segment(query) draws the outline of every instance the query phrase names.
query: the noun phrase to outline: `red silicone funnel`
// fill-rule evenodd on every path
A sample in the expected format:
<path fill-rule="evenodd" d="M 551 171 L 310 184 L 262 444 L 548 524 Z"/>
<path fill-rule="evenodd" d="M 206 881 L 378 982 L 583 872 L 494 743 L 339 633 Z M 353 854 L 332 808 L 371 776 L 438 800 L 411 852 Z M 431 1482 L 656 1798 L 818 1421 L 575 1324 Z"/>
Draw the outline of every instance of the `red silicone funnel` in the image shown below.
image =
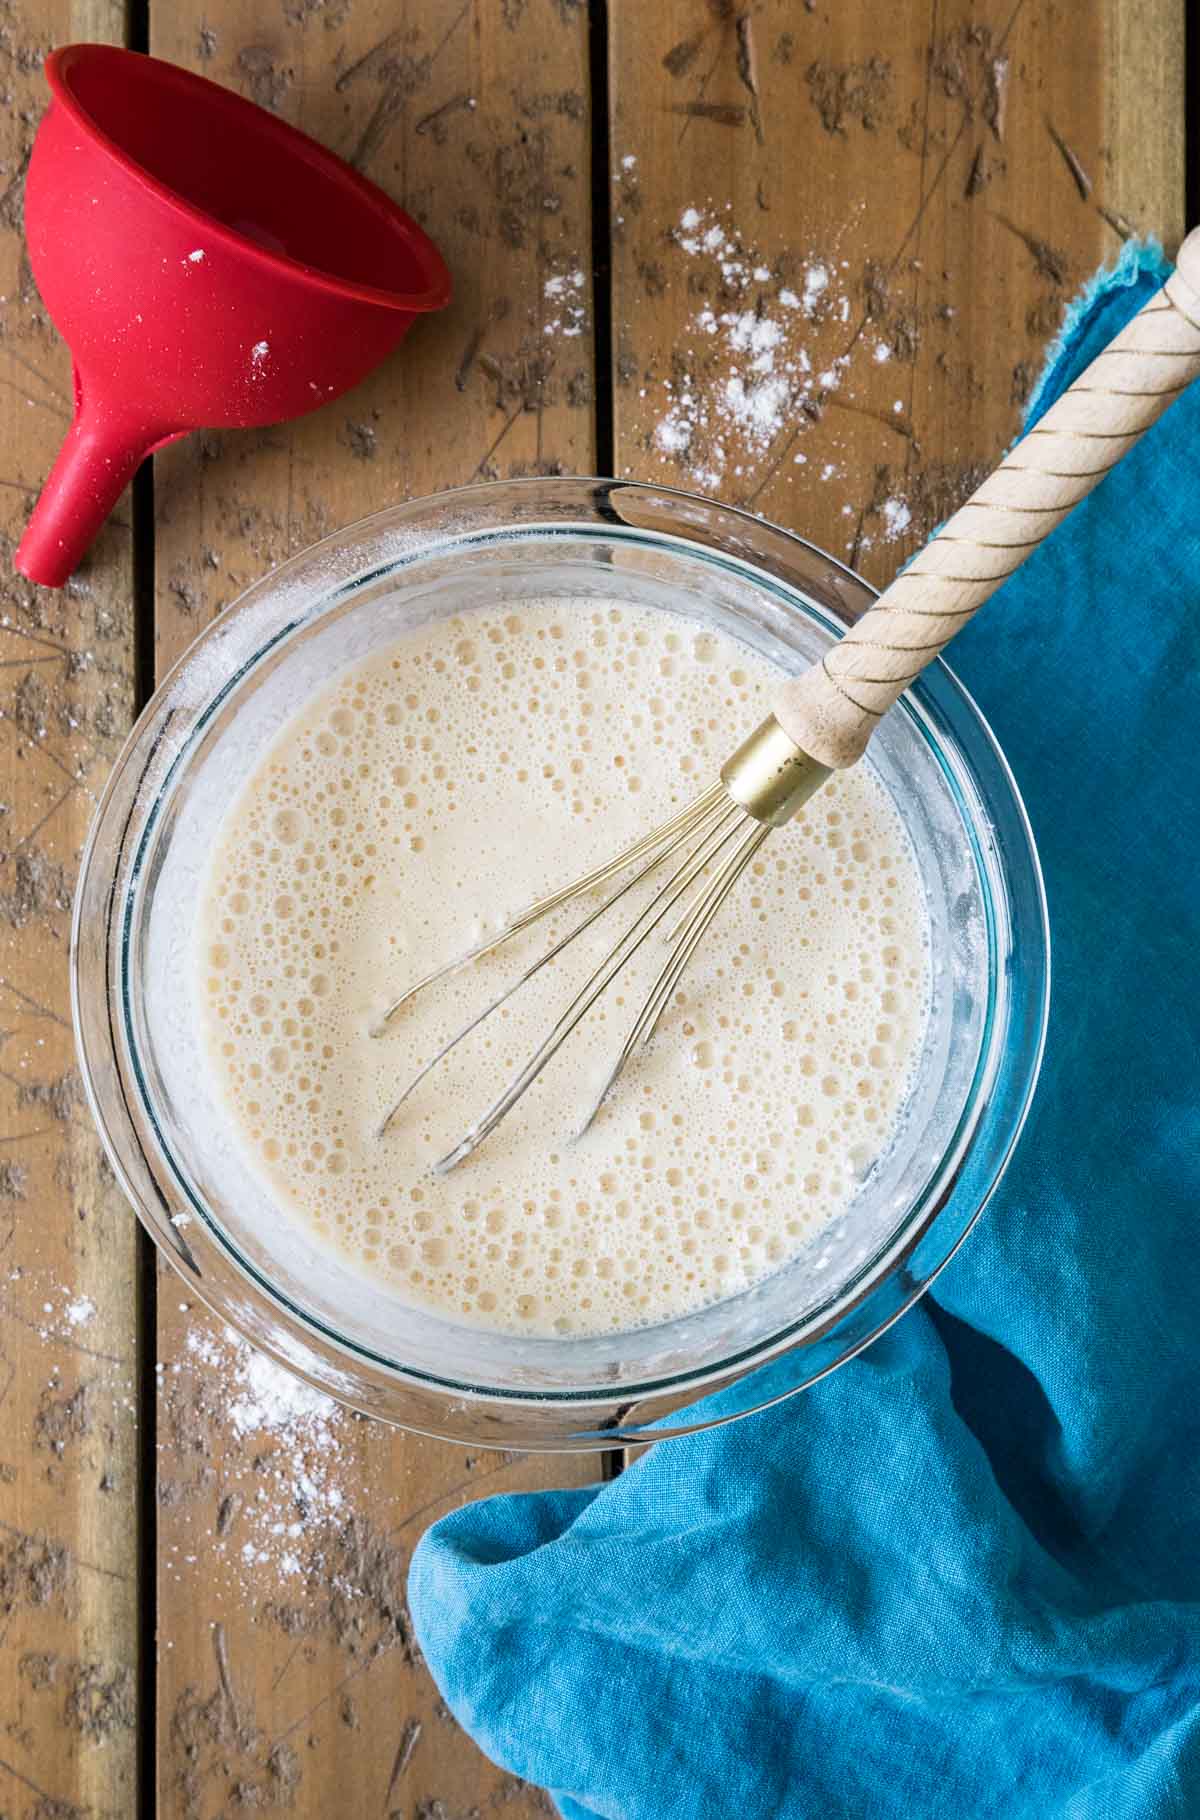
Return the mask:
<path fill-rule="evenodd" d="M 60 587 L 73 570 L 144 455 L 194 428 L 263 425 L 304 414 L 352 386 L 400 342 L 415 315 L 445 306 L 451 291 L 446 267 L 430 239 L 377 188 L 303 134 L 223 88 L 165 62 L 107 46 L 83 44 L 58 50 L 45 65 L 53 100 L 38 132 L 26 182 L 26 232 L 32 267 L 46 307 L 73 352 L 75 419 L 18 549 L 15 567 L 37 582 Z"/>

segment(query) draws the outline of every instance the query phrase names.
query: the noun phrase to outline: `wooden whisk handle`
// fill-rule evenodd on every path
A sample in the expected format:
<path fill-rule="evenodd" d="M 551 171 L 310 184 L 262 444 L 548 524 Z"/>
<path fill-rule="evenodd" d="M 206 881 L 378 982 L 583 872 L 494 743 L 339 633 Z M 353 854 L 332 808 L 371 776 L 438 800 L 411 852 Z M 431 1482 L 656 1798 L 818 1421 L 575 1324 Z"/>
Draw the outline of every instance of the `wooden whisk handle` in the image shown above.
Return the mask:
<path fill-rule="evenodd" d="M 1012 450 L 1005 460 L 819 664 L 783 685 L 771 707 L 778 723 L 801 750 L 831 769 L 851 765 L 862 755 L 882 715 L 1003 582 L 1127 452 L 1200 371 L 1200 229 L 1196 229 L 1182 245 L 1173 275 Z"/>

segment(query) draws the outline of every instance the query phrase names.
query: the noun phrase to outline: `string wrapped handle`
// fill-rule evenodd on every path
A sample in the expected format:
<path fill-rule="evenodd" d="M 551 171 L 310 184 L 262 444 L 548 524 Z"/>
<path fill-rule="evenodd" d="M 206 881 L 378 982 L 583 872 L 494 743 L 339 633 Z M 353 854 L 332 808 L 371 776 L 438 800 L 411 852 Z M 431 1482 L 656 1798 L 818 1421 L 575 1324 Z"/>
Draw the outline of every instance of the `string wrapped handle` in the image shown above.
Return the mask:
<path fill-rule="evenodd" d="M 782 685 L 771 708 L 791 741 L 823 766 L 842 769 L 860 759 L 881 717 L 1001 584 L 1131 448 L 1200 372 L 1200 232 L 1197 228 L 1183 243 L 1175 270 L 1162 287 L 1064 393 L 854 627 L 812 669 Z"/>

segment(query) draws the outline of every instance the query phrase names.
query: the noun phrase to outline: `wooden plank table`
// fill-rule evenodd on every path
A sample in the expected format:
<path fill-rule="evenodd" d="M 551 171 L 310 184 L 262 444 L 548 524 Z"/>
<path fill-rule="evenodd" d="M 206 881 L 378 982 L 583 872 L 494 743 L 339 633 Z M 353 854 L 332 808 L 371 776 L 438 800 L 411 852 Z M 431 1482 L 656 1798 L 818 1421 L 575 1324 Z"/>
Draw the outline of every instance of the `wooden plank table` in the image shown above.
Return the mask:
<path fill-rule="evenodd" d="M 292 428 L 193 439 L 156 457 L 69 588 L 58 595 L 0 577 L 0 934 L 0 1816 L 40 1820 L 143 1814 L 209 1820 L 259 1805 L 313 1817 L 344 1811 L 446 1820 L 497 1810 L 517 1820 L 546 1810 L 547 1799 L 487 1763 L 450 1721 L 411 1645 L 402 1599 L 407 1556 L 426 1522 L 474 1494 L 588 1480 L 597 1463 L 470 1455 L 324 1409 L 302 1406 L 148 1257 L 92 1135 L 73 1065 L 65 973 L 71 888 L 90 811 L 137 703 L 203 623 L 274 562 L 365 511 L 474 477 L 599 469 L 695 487 L 767 514 L 884 580 L 1006 444 L 1070 292 L 1133 229 L 1179 238 L 1184 210 L 1183 0 L 1011 0 L 902 9 L 821 0 L 323 0 L 153 0 L 128 12 L 97 0 L 17 0 L 0 22 L 6 113 L 0 139 L 0 533 L 6 558 L 68 417 L 69 363 L 35 295 L 21 241 L 21 188 L 51 44 L 84 37 L 130 42 L 235 86 L 347 155 L 429 226 L 454 269 L 456 302 L 350 397 Z"/>

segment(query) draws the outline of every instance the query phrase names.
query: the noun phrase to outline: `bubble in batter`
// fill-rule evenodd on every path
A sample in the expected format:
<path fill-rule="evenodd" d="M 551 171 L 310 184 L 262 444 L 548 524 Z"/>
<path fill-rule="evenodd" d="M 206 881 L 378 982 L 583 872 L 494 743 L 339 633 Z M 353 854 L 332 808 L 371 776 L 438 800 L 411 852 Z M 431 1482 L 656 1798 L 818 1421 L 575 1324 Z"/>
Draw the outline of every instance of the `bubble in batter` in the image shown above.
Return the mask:
<path fill-rule="evenodd" d="M 205 1053 L 227 1115 L 280 1208 L 362 1272 L 446 1316 L 497 1329 L 548 1335 L 595 1334 L 666 1320 L 741 1291 L 783 1264 L 847 1204 L 895 1130 L 921 1046 L 930 994 L 927 922 L 917 866 L 893 803 L 868 765 L 838 775 L 759 852 L 699 948 L 650 1047 L 636 1057 L 585 1138 L 575 1136 L 665 955 L 653 939 L 477 1155 L 445 1177 L 430 1167 L 481 1114 L 537 1045 L 640 903 L 625 901 L 558 962 L 544 969 L 421 1085 L 385 1137 L 379 1129 L 400 1091 L 426 1059 L 570 925 L 549 922 L 419 999 L 376 1036 L 383 1009 L 430 967 L 472 947 L 531 899 L 569 880 L 678 810 L 714 780 L 731 747 L 765 714 L 775 674 L 765 660 L 725 635 L 661 611 L 624 603 L 541 600 L 439 621 L 355 666 L 296 714 L 230 809 L 210 867 L 196 930 L 196 975 Z"/>

